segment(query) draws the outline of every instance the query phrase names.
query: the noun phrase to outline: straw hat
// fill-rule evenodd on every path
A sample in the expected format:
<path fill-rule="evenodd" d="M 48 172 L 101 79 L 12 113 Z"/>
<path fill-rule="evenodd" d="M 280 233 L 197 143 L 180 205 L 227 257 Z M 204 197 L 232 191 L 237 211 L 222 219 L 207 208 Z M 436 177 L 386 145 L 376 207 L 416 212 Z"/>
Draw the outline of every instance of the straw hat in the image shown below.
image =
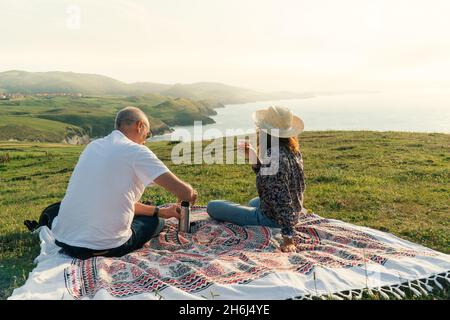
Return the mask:
<path fill-rule="evenodd" d="M 256 111 L 251 115 L 257 127 L 258 127 L 263 131 L 271 135 L 283 138 L 286 138 L 296 136 L 301 133 L 304 129 L 304 123 L 302 119 L 294 115 L 288 108 L 277 106 L 271 106 L 266 109 Z"/>

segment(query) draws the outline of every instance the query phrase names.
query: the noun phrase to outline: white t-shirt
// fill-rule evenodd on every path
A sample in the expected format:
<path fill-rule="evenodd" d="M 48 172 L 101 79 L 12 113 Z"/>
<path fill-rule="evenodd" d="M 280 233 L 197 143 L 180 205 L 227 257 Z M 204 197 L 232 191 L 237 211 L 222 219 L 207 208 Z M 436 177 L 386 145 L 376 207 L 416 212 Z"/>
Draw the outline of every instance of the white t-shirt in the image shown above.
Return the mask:
<path fill-rule="evenodd" d="M 91 141 L 82 153 L 70 179 L 66 193 L 62 201 L 56 222 L 52 230 L 57 240 L 69 245 L 99 250 L 109 249 L 118 247 L 125 243 L 132 235 L 131 226 L 134 215 L 134 204 L 140 200 L 146 186 L 152 184 L 153 180 L 169 170 L 148 147 L 136 143 L 127 138 L 122 132 L 115 130 L 110 134 L 103 138 Z"/>

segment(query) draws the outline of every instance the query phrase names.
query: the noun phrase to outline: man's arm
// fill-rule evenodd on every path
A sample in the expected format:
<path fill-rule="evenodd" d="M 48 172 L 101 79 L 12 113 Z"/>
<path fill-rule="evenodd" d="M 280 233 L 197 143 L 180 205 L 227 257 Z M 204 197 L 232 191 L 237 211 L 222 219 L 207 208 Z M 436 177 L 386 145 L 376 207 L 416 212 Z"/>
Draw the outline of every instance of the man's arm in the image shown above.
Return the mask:
<path fill-rule="evenodd" d="M 180 219 L 180 215 L 181 211 L 179 205 L 171 205 L 173 206 L 162 208 L 160 208 L 159 211 L 158 216 L 161 218 L 169 218 L 174 217 L 178 219 Z M 155 210 L 156 206 L 148 205 L 137 202 L 134 206 L 135 210 L 135 215 L 148 216 L 154 216 L 155 214 Z"/>
<path fill-rule="evenodd" d="M 136 205 L 134 206 L 136 215 L 142 215 L 153 216 L 156 206 L 148 205 L 139 202 L 134 204 Z"/>
<path fill-rule="evenodd" d="M 197 192 L 188 184 L 184 182 L 177 177 L 170 171 L 161 175 L 153 181 L 168 191 L 177 197 L 178 201 L 189 201 L 191 205 L 194 204 L 197 198 Z"/>

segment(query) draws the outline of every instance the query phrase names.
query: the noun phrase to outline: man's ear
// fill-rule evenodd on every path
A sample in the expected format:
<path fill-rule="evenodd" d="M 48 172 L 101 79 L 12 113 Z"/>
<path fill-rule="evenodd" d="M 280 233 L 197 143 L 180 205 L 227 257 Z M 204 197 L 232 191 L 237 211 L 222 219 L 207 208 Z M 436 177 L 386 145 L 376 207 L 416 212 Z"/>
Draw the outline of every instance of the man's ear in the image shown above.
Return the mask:
<path fill-rule="evenodd" d="M 142 121 L 138 120 L 136 123 L 137 129 L 139 133 L 140 133 L 140 132 L 142 129 L 142 125 L 143 125 Z"/>

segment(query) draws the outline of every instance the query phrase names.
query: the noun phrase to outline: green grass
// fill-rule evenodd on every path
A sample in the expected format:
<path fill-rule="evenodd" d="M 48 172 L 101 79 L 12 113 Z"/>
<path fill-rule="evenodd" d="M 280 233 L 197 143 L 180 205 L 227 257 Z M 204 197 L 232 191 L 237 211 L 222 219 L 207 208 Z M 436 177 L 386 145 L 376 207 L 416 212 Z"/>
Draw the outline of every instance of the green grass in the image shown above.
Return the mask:
<path fill-rule="evenodd" d="M 388 132 L 306 132 L 299 137 L 304 159 L 306 180 L 305 203 L 306 208 L 324 217 L 333 218 L 385 231 L 445 253 L 450 253 L 449 231 L 450 197 L 450 136 L 445 134 L 398 133 Z M 33 260 L 39 253 L 39 236 L 30 234 L 23 225 L 24 219 L 37 219 L 43 208 L 62 199 L 69 179 L 83 146 L 73 146 L 60 144 L 0 142 L 0 227 L 0 298 L 5 298 L 11 294 L 13 289 L 23 284 L 33 267 Z M 199 192 L 199 204 L 206 205 L 209 200 L 223 198 L 242 203 L 257 195 L 254 175 L 248 165 L 174 165 L 170 162 L 171 144 L 166 141 L 147 144 L 169 167 L 177 175 L 194 186 Z M 175 201 L 174 197 L 159 187 L 147 189 L 142 199 L 149 199 L 159 204 Z"/>

